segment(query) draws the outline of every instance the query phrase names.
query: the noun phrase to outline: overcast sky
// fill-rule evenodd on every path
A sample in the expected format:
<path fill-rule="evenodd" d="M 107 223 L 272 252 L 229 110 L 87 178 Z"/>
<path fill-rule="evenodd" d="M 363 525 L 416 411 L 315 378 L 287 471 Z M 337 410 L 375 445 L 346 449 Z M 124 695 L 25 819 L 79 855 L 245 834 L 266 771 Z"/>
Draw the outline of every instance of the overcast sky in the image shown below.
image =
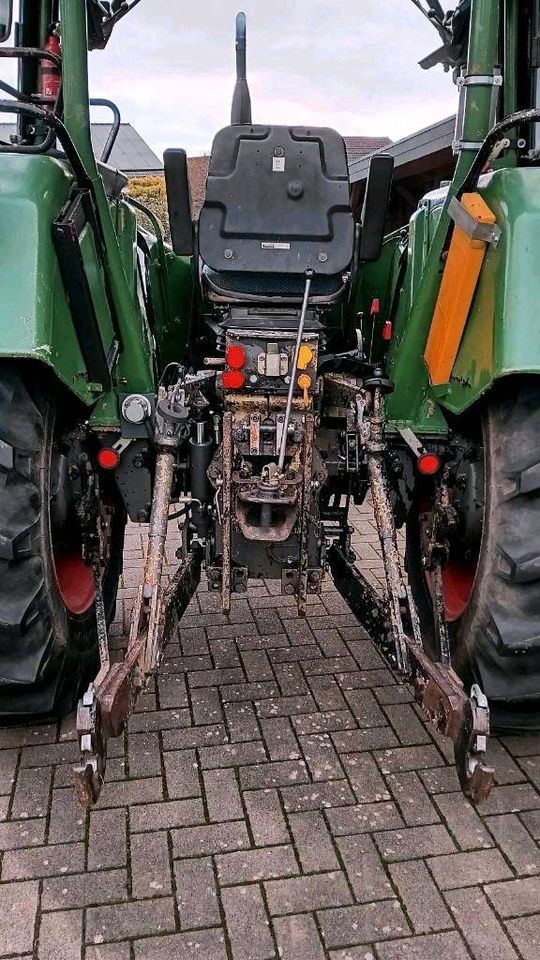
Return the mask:
<path fill-rule="evenodd" d="M 395 140 L 454 113 L 456 108 L 455 87 L 440 67 L 426 73 L 418 67 L 418 60 L 438 46 L 438 35 L 409 0 L 231 0 L 144 0 L 117 28 L 106 51 L 91 53 L 92 94 L 117 100 L 125 120 L 133 124 L 159 155 L 168 146 L 184 147 L 190 155 L 209 152 L 214 133 L 229 122 L 235 68 L 234 22 L 237 11 L 244 8 L 248 19 L 248 70 L 254 122 L 333 126 L 344 135 L 387 135 Z"/>

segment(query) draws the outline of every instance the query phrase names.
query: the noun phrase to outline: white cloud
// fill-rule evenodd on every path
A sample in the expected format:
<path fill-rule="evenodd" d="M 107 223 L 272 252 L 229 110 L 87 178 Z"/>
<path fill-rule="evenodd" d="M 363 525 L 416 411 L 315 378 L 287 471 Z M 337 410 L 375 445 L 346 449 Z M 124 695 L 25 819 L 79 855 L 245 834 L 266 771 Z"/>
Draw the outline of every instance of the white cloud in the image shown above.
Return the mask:
<path fill-rule="evenodd" d="M 396 139 L 449 115 L 455 110 L 455 87 L 440 69 L 423 74 L 416 62 L 437 46 L 437 35 L 408 0 L 245 0 L 244 7 L 248 16 L 248 67 L 255 122 L 330 125 L 348 135 L 387 135 Z M 234 79 L 234 18 L 241 0 L 200 0 L 195 5 L 168 0 L 145 0 L 117 29 L 107 50 L 91 56 L 92 91 L 95 96 L 107 96 L 118 101 L 125 119 L 134 124 L 158 153 L 170 145 L 183 146 L 191 153 L 208 152 L 215 131 L 228 123 Z"/>

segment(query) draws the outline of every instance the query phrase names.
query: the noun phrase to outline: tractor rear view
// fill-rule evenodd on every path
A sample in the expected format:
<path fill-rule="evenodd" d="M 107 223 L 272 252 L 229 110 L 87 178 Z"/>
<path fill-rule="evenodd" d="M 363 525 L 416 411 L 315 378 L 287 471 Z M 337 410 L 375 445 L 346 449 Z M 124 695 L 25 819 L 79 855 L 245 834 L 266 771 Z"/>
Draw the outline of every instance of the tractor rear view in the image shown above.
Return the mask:
<path fill-rule="evenodd" d="M 319 592 L 328 573 L 393 667 L 413 684 L 417 699 L 440 731 L 452 739 L 463 790 L 476 801 L 487 797 L 494 778 L 485 758 L 491 712 L 498 724 L 519 727 L 540 722 L 539 413 L 540 334 L 534 309 L 538 160 L 534 137 L 536 74 L 532 59 L 536 26 L 532 5 L 473 0 L 446 17 L 436 0 L 424 9 L 443 44 L 423 65 L 442 63 L 453 70 L 461 93 L 453 184 L 425 198 L 409 227 L 384 237 L 393 170 L 391 155 L 373 156 L 361 219 L 352 210 L 344 139 L 331 129 L 253 123 L 246 73 L 246 21 L 239 13 L 236 34 L 237 79 L 230 122 L 213 142 L 204 206 L 197 226 L 192 223 L 185 151 L 172 149 L 164 155 L 173 250 L 163 243 L 159 224 L 150 212 L 154 236 L 137 226 L 139 204 L 124 194 L 125 178 L 107 164 L 118 123 L 117 108 L 105 155 L 97 162 L 90 141 L 87 52 L 106 45 L 115 26 L 136 4 L 90 0 L 23 0 L 13 47 L 0 46 L 0 55 L 21 62 L 17 89 L 3 81 L 0 111 L 18 114 L 17 135 L 0 146 L 0 256 L 7 278 L 0 322 L 0 713 L 6 720 L 59 715 L 76 704 L 81 757 L 75 776 L 79 798 L 88 806 L 96 802 L 104 782 L 107 740 L 119 735 L 201 579 L 202 569 L 225 614 L 253 579 L 274 579 L 309 617 L 308 597 Z M 111 661 L 108 630 L 120 571 L 126 517 L 149 524 L 148 550 L 124 658 Z M 386 574 L 386 597 L 375 594 L 354 562 L 349 511 L 371 495 Z M 179 518 L 183 534 L 177 573 L 167 584 L 162 573 L 168 523 Z M 11 3 L 0 0 L 1 40 L 10 36 Z M 406 570 L 398 549 L 396 529 L 408 526 Z"/>

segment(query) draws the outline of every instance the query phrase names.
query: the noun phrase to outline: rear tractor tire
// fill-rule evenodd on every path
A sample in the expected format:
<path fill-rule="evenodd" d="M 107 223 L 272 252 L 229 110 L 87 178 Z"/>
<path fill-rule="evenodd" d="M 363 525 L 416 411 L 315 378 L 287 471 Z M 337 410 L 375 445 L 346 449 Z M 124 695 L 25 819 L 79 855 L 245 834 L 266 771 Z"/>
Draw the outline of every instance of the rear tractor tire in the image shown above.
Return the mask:
<path fill-rule="evenodd" d="M 34 367 L 4 360 L 0 365 L 0 720 L 4 722 L 54 718 L 70 712 L 82 690 L 97 673 L 98 657 L 94 583 L 91 568 L 82 560 L 82 536 L 75 508 L 76 492 L 66 428 L 75 426 L 67 422 L 63 412 L 74 405 L 62 403 L 57 388 L 41 378 Z M 114 613 L 118 581 L 121 575 L 125 514 L 113 488 L 107 492 L 108 514 L 106 549 L 102 587 L 106 611 L 110 619 Z"/>
<path fill-rule="evenodd" d="M 469 452 L 456 473 L 459 487 L 452 489 L 452 498 L 458 512 L 459 526 L 451 545 L 450 562 L 443 572 L 443 586 L 454 667 L 466 684 L 477 681 L 490 701 L 492 728 L 499 730 L 540 730 L 540 377 L 505 381 L 488 399 L 484 407 L 481 434 L 471 438 Z M 430 584 L 423 565 L 422 530 L 434 499 L 434 487 L 420 487 L 408 520 L 407 537 L 407 570 L 419 611 L 425 647 L 432 657 L 437 655 Z"/>

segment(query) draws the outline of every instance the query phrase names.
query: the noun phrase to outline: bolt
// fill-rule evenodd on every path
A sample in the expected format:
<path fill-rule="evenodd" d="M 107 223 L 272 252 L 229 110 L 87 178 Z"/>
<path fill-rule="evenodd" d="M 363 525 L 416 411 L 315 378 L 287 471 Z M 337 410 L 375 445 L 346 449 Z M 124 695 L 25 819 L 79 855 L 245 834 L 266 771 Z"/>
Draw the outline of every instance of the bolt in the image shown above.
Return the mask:
<path fill-rule="evenodd" d="M 318 258 L 321 263 L 323 263 L 327 262 L 328 258 L 328 254 L 324 252 L 320 252 Z"/>
<path fill-rule="evenodd" d="M 292 584 L 286 584 L 284 588 L 284 594 L 287 595 L 293 595 L 294 593 L 294 585 Z"/>
<path fill-rule="evenodd" d="M 277 146 L 274 151 L 276 156 L 280 157 L 284 156 L 284 148 L 281 146 Z"/>
<path fill-rule="evenodd" d="M 233 258 L 234 254 L 232 249 L 228 248 L 224 250 L 224 257 L 226 260 L 230 260 Z"/>
<path fill-rule="evenodd" d="M 147 522 L 148 517 L 147 512 L 146 510 L 139 510 L 137 514 L 137 518 L 138 522 L 143 523 Z"/>

